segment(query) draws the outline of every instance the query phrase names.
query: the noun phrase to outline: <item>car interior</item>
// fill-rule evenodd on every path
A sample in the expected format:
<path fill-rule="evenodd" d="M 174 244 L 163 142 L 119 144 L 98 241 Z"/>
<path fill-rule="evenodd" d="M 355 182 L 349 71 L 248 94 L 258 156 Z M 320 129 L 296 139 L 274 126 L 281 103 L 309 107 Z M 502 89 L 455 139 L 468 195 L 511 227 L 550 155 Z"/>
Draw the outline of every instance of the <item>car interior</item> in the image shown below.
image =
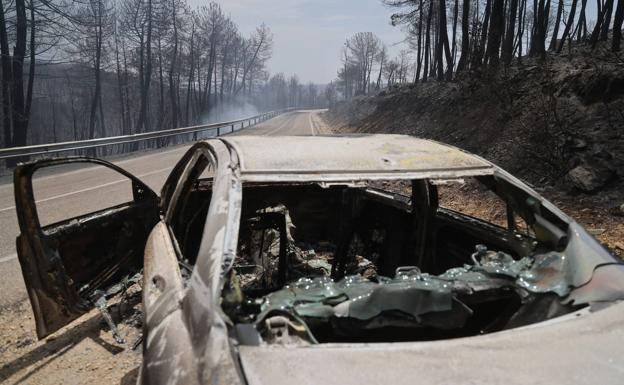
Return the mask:
<path fill-rule="evenodd" d="M 470 178 L 478 197 L 480 192 L 496 195 L 506 212 L 502 213 L 504 226 L 441 206 L 439 190 L 450 184 L 465 185 L 465 180 L 438 181 L 434 180 L 372 181 L 356 183 L 247 183 L 243 185 L 242 204 L 237 257 L 223 291 L 222 307 L 234 325 L 252 325 L 263 342 L 279 341 L 284 333 L 307 343 L 340 342 L 378 342 L 431 340 L 482 334 L 530 324 L 574 311 L 575 307 L 561 304 L 558 297 L 550 293 L 535 295 L 515 286 L 513 280 L 503 274 L 487 274 L 476 284 L 467 278 L 453 279 L 454 269 L 478 264 L 474 255 L 484 252 L 506 257 L 511 265 L 535 253 L 560 249 L 565 240 L 552 235 L 547 237 L 534 235 L 535 224 L 518 203 L 518 197 L 502 198 L 491 177 Z M 355 276 L 363 278 L 362 287 L 374 284 L 372 290 L 387 302 L 408 295 L 408 302 L 417 298 L 410 294 L 413 286 L 402 286 L 401 279 L 435 283 L 442 281 L 453 287 L 446 299 L 453 303 L 442 310 L 428 311 L 424 308 L 413 311 L 401 304 L 394 308 L 384 308 L 369 319 L 328 313 L 328 307 L 342 301 L 317 291 L 312 301 L 305 290 L 336 284 L 341 288 Z M 211 196 L 212 179 L 199 179 L 189 192 L 174 229 L 184 258 L 183 265 L 192 267 L 195 261 Z M 323 312 L 296 310 L 301 303 L 325 306 Z M 268 305 L 295 292 L 299 297 L 281 306 Z M 285 324 L 273 331 L 271 321 L 281 317 Z M 429 296 L 434 290 L 420 288 L 417 296 Z M 399 293 L 384 297 L 394 284 Z M 371 302 L 366 306 L 379 307 L 379 303 Z"/>

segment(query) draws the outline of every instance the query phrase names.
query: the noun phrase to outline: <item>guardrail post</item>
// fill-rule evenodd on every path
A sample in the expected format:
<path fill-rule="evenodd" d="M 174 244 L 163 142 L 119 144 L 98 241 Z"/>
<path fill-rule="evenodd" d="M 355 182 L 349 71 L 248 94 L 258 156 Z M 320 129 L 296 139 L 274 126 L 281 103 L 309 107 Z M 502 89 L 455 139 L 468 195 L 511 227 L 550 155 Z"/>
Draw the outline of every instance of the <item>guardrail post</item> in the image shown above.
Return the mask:
<path fill-rule="evenodd" d="M 220 127 L 217 127 L 217 136 L 220 136 Z"/>

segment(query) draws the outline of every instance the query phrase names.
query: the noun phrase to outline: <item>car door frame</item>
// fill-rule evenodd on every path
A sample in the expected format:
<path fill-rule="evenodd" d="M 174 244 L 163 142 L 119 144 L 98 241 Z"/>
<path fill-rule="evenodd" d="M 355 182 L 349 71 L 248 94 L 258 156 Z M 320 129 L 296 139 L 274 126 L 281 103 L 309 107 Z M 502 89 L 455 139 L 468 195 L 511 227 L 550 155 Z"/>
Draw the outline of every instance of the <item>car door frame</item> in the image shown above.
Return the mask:
<path fill-rule="evenodd" d="M 40 339 L 67 325 L 94 306 L 78 295 L 77 291 L 71 285 L 71 281 L 60 258 L 52 258 L 45 242 L 47 236 L 44 229 L 61 223 L 41 226 L 33 190 L 33 174 L 40 169 L 62 165 L 83 163 L 103 166 L 116 172 L 129 179 L 132 183 L 133 203 L 150 199 L 154 201 L 154 208 L 158 210 L 158 195 L 139 179 L 120 167 L 101 159 L 79 156 L 62 158 L 45 159 L 19 165 L 14 172 L 14 187 L 15 201 L 20 233 L 16 241 L 17 252 L 35 319 L 37 334 Z M 83 218 L 107 210 L 107 208 L 68 219 Z M 53 297 L 62 298 L 62 305 L 58 304 Z"/>
<path fill-rule="evenodd" d="M 224 274 L 233 264 L 238 237 L 242 191 L 238 159 L 235 153 L 222 140 L 214 139 L 198 143 L 189 149 L 175 167 L 161 191 L 163 218 L 151 234 L 146 249 L 145 260 L 143 301 L 145 314 L 144 333 L 144 359 L 141 374 L 142 381 L 146 383 L 161 383 L 172 373 L 181 373 L 176 382 L 195 384 L 199 378 L 219 376 L 225 384 L 239 382 L 237 363 L 233 360 L 225 317 L 220 308 L 219 298 L 224 281 Z M 179 252 L 175 246 L 176 240 L 166 220 L 177 203 L 172 201 L 180 198 L 176 192 L 182 189 L 188 178 L 192 167 L 191 163 L 198 151 L 208 151 L 215 162 L 215 173 L 211 200 L 202 235 L 198 256 L 190 278 L 185 286 L 179 270 Z M 226 377 L 233 381 L 223 381 Z"/>

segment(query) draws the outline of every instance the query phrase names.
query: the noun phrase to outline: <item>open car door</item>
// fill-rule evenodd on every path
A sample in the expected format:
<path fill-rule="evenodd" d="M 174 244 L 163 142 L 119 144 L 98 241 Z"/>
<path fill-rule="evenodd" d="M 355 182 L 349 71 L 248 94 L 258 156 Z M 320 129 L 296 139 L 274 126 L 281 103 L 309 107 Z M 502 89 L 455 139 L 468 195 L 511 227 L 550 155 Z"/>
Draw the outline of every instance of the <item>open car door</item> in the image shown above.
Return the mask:
<path fill-rule="evenodd" d="M 67 324 L 92 308 L 95 301 L 112 286 L 119 282 L 125 277 L 134 275 L 141 269 L 146 240 L 150 232 L 159 220 L 158 196 L 137 178 L 115 165 L 98 159 L 83 157 L 72 157 L 63 159 L 43 160 L 24 164 L 15 168 L 14 179 L 16 209 L 21 233 L 17 239 L 17 251 L 35 318 L 38 338 L 43 338 Z M 113 181 L 102 185 L 107 186 L 119 183 L 127 183 L 129 201 L 124 203 L 72 218 L 64 218 L 51 224 L 42 226 L 33 189 L 33 174 L 39 169 L 70 164 L 83 163 L 103 167 L 106 175 L 112 174 Z M 93 184 L 85 190 L 95 189 Z"/>

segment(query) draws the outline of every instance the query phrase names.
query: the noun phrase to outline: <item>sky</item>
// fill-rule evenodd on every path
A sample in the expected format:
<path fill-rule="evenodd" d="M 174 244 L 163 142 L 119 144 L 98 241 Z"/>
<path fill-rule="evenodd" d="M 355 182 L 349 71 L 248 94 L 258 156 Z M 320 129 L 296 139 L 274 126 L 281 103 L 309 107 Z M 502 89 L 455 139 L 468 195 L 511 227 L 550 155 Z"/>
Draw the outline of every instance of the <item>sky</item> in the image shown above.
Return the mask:
<path fill-rule="evenodd" d="M 336 78 L 336 72 L 340 65 L 340 51 L 346 38 L 357 32 L 373 32 L 387 44 L 391 55 L 397 54 L 404 36 L 400 28 L 390 26 L 391 10 L 385 7 L 380 0 L 225 0 L 219 2 L 225 14 L 230 14 L 244 35 L 248 35 L 259 25 L 264 22 L 271 30 L 274 36 L 273 55 L 267 66 L 271 73 L 284 72 L 287 76 L 296 73 L 301 81 L 325 84 Z M 190 0 L 193 5 L 204 3 L 200 0 Z"/>
<path fill-rule="evenodd" d="M 340 52 L 346 38 L 357 32 L 373 32 L 388 46 L 390 57 L 394 56 L 406 46 L 402 43 L 406 36 L 401 29 L 390 25 L 390 16 L 393 11 L 382 4 L 381 0 L 220 0 L 219 3 L 225 13 L 230 15 L 244 35 L 249 36 L 259 24 L 264 23 L 271 29 L 274 38 L 273 55 L 267 66 L 271 74 L 282 72 L 288 76 L 294 73 L 298 75 L 301 82 L 313 82 L 319 84 L 325 84 L 335 79 L 337 70 L 340 66 Z M 595 20 L 595 5 L 591 1 L 587 3 L 588 20 Z M 207 5 L 209 0 L 189 0 L 192 6 Z"/>

